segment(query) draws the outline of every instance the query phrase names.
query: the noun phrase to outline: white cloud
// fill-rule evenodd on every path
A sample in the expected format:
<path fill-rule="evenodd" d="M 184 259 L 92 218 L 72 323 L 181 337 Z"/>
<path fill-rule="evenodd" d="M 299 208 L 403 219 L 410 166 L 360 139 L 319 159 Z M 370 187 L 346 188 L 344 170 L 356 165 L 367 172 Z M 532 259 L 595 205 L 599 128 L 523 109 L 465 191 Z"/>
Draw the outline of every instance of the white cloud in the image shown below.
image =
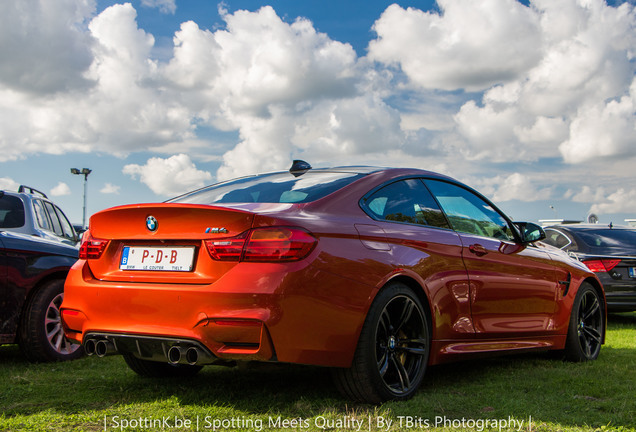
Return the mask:
<path fill-rule="evenodd" d="M 197 169 L 195 165 L 187 154 L 178 154 L 165 159 L 157 157 L 150 158 L 145 165 L 131 164 L 124 166 L 123 173 L 128 175 L 135 179 L 139 178 L 141 182 L 145 184 L 157 195 L 170 196 L 181 194 L 193 189 L 202 187 L 207 183 L 211 182 L 213 176 L 208 172 Z"/>
<path fill-rule="evenodd" d="M 89 34 L 81 30 L 87 19 L 95 12 L 96 0 L 57 0 L 53 2 L 34 0 L 0 1 L 0 56 L 3 60 L 0 64 L 0 89 L 4 86 L 29 94 L 36 93 L 54 94 L 55 92 L 86 88 L 89 82 L 84 76 L 92 61 L 91 48 L 93 41 Z"/>
<path fill-rule="evenodd" d="M 469 101 L 461 107 L 455 118 L 459 132 L 464 139 L 455 150 L 468 159 L 488 159 L 498 162 L 523 159 L 523 155 L 518 152 L 518 148 L 511 145 L 514 140 L 514 132 L 510 126 L 518 122 L 519 113 L 513 106 L 502 110 L 497 110 L 490 106 L 479 107 L 473 101 Z"/>
<path fill-rule="evenodd" d="M 625 156 L 630 157 L 634 155 L 636 139 L 636 118 L 634 114 L 636 110 L 636 78 L 632 84 L 629 95 L 624 96 L 617 100 L 603 101 L 593 105 L 581 107 L 570 125 L 570 138 L 561 144 L 560 149 L 566 162 L 575 163 L 585 162 L 597 157 L 608 156 L 616 157 Z"/>
<path fill-rule="evenodd" d="M 271 116 L 270 107 L 275 104 L 290 107 L 303 102 L 330 97 L 339 98 L 355 92 L 351 79 L 355 77 L 356 56 L 352 46 L 329 39 L 327 35 L 316 32 L 311 23 L 304 19 L 298 19 L 290 24 L 283 21 L 270 6 L 265 6 L 256 12 L 238 11 L 233 14 L 222 12 L 227 28 L 213 33 L 201 29 L 193 22 L 182 23 L 180 31 L 176 33 L 174 55 L 165 70 L 166 76 L 185 90 L 192 90 L 182 102 L 195 109 L 204 111 L 202 117 L 217 116 L 218 122 L 232 128 L 240 128 L 242 119 L 236 116 L 246 115 L 265 118 Z"/>
<path fill-rule="evenodd" d="M 385 104 L 373 89 L 361 96 L 363 86 L 370 84 L 365 70 L 360 70 L 354 50 L 350 45 L 331 40 L 327 35 L 316 32 L 309 20 L 297 19 L 291 23 L 284 22 L 271 7 L 267 6 L 255 12 L 238 11 L 233 14 L 222 12 L 228 28 L 214 32 L 202 30 L 193 22 L 184 23 L 175 36 L 175 55 L 165 69 L 165 75 L 178 85 L 183 95 L 183 101 L 204 120 L 220 128 L 239 130 L 240 142 L 223 156 L 223 164 L 217 175 L 222 179 L 244 174 L 279 169 L 288 166 L 293 155 L 311 156 L 314 163 L 336 158 L 340 155 L 358 155 L 398 147 L 403 137 L 398 113 Z"/>
<path fill-rule="evenodd" d="M 607 194 L 604 187 L 598 187 L 594 190 L 589 186 L 585 185 L 578 193 L 572 190 L 568 190 L 565 195 L 566 198 L 570 199 L 575 202 L 586 203 L 598 203 L 603 202 L 607 200 Z"/>
<path fill-rule="evenodd" d="M 50 192 L 52 196 L 59 196 L 70 195 L 71 193 L 70 187 L 65 183 L 63 182 L 58 182 L 58 184 L 53 188 L 52 188 Z"/>
<path fill-rule="evenodd" d="M 240 133 L 244 139 L 233 149 L 223 155 L 223 165 L 218 172 L 219 179 L 225 179 L 248 173 L 254 173 L 282 169 L 291 164 L 292 156 L 310 160 L 316 166 L 323 162 L 333 165 L 341 165 L 354 164 L 362 158 L 373 158 L 373 155 L 386 155 L 389 149 L 400 150 L 404 140 L 404 135 L 400 128 L 400 118 L 398 112 L 377 100 L 372 95 L 337 101 L 321 101 L 316 103 L 313 108 L 303 112 L 291 111 L 285 112 L 279 107 L 272 107 L 272 118 L 258 118 L 246 117 Z M 383 161 L 385 156 L 378 156 L 376 160 Z"/>
<path fill-rule="evenodd" d="M 379 37 L 369 44 L 369 57 L 388 65 L 398 64 L 413 86 L 421 88 L 486 90 L 480 100 L 467 101 L 455 115 L 456 129 L 445 138 L 451 143 L 456 132 L 456 145 L 447 146 L 449 153 L 459 152 L 465 157 L 475 160 L 507 161 L 514 160 L 535 161 L 544 158 L 562 157 L 566 162 L 579 163 L 598 157 L 613 157 L 634 154 L 634 91 L 630 89 L 636 68 L 636 13 L 633 6 L 627 3 L 612 8 L 601 0 L 565 0 L 557 2 L 549 0 L 532 0 L 529 8 L 514 0 L 490 0 L 484 2 L 439 0 L 440 14 L 392 5 L 374 25 Z"/>
<path fill-rule="evenodd" d="M 17 191 L 19 187 L 19 183 L 15 182 L 13 179 L 6 177 L 0 177 L 0 190 Z"/>
<path fill-rule="evenodd" d="M 158 8 L 162 13 L 169 14 L 175 14 L 176 10 L 176 5 L 175 0 L 142 0 L 141 2 L 142 6 L 154 8 Z"/>
<path fill-rule="evenodd" d="M 193 21 L 183 23 L 174 36 L 172 56 L 154 59 L 155 37 L 137 25 L 137 12 L 130 3 L 112 5 L 97 14 L 95 0 L 59 0 L 54 7 L 38 0 L 0 2 L 0 106 L 0 162 L 21 159 L 37 154 L 105 153 L 123 156 L 142 151 L 157 155 L 144 165 L 128 165 L 125 172 L 162 194 L 173 195 L 211 180 L 211 174 L 197 169 L 188 155 L 196 148 L 197 160 L 222 161 L 217 178 L 287 168 L 292 158 L 308 159 L 314 166 L 367 163 L 436 169 L 451 174 L 491 179 L 482 184 L 498 201 L 555 194 L 548 181 L 530 173 L 537 163 L 554 165 L 554 181 L 567 182 L 571 200 L 582 200 L 580 167 L 594 162 L 596 172 L 606 172 L 598 188 L 624 181 L 626 191 L 636 186 L 624 169 L 635 154 L 636 132 L 636 13 L 632 4 L 610 7 L 602 0 L 531 0 L 528 7 L 515 0 L 439 0 L 439 13 L 391 5 L 374 24 L 377 38 L 369 43 L 369 56 L 358 58 L 352 47 L 317 31 L 308 19 L 284 19 L 269 5 L 256 11 L 220 12 L 226 26 L 206 30 Z M 143 5 L 174 14 L 175 1 L 144 0 Z M 176 172 L 189 172 L 192 177 L 176 179 Z M 217 142 L 215 132 L 230 132 Z M 492 172 L 517 172 L 493 178 Z"/>
<path fill-rule="evenodd" d="M 597 214 L 626 213 L 636 213 L 636 189 L 631 189 L 627 190 L 622 187 L 615 192 L 607 196 L 603 202 L 592 205 L 590 212 Z"/>
<path fill-rule="evenodd" d="M 490 178 L 482 178 L 473 180 L 471 183 L 478 185 L 478 189 L 487 196 L 488 196 L 495 202 L 502 202 L 514 200 L 529 202 L 544 200 L 551 198 L 553 193 L 550 187 L 540 188 L 536 186 L 536 182 L 528 176 L 520 173 L 514 173 L 507 176 L 498 176 Z"/>
<path fill-rule="evenodd" d="M 73 28 L 63 35 L 47 34 L 42 36 L 46 41 L 36 39 L 27 43 L 24 49 L 28 51 L 31 43 L 51 50 L 54 58 L 72 56 L 73 59 L 61 65 L 46 63 L 47 56 L 31 52 L 28 57 L 38 62 L 42 59 L 43 74 L 56 83 L 39 86 L 26 81 L 28 91 L 12 81 L 9 72 L 0 73 L 0 160 L 11 160 L 33 153 L 62 154 L 71 151 L 87 152 L 100 151 L 122 155 L 135 151 L 159 148 L 173 142 L 183 142 L 193 138 L 192 114 L 161 86 L 156 62 L 149 58 L 155 39 L 137 26 L 135 9 L 128 3 L 109 7 L 90 20 L 93 8 L 89 8 L 81 2 L 63 2 L 63 7 L 51 14 L 58 26 L 66 25 Z M 28 63 L 2 62 L 2 65 L 11 64 L 20 80 L 30 79 L 36 71 Z M 41 23 L 16 18 L 25 15 L 20 2 L 6 2 L 1 5 L 14 13 L 16 20 L 34 27 Z M 50 14 L 48 2 L 32 2 L 30 12 L 37 16 Z M 54 76 L 58 73 L 65 77 L 62 81 Z M 30 34 L 31 28 L 19 29 Z M 68 34 L 77 38 L 70 42 Z M 76 45 L 83 49 L 74 50 Z"/>
<path fill-rule="evenodd" d="M 426 12 L 413 8 L 404 9 L 396 4 L 388 7 L 373 27 L 379 38 L 369 43 L 369 55 L 372 59 L 388 64 L 398 64 L 414 83 L 425 88 L 451 90 L 459 89 L 482 90 L 498 83 L 512 80 L 520 76 L 529 68 L 535 65 L 541 57 L 542 43 L 539 31 L 540 21 L 536 13 L 515 0 L 488 0 L 484 1 L 462 0 L 437 0 L 441 13 Z"/>
<path fill-rule="evenodd" d="M 598 215 L 602 215 L 616 213 L 636 213 L 636 190 L 632 189 L 619 188 L 610 193 L 608 188 L 600 186 L 594 188 L 586 185 L 577 192 L 571 189 L 566 192 L 565 197 L 575 202 L 592 204 L 589 211 Z"/>
<path fill-rule="evenodd" d="M 110 183 L 105 183 L 101 190 L 100 188 L 100 193 L 107 194 L 119 194 L 120 188 L 120 186 L 114 185 Z"/>

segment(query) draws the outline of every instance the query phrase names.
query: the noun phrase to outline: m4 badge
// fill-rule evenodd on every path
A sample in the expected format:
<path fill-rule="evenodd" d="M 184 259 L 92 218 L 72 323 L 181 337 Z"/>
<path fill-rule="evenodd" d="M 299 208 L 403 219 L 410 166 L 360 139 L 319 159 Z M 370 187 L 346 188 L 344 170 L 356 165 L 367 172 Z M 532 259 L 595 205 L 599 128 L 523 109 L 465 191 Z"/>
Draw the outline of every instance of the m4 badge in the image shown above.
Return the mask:
<path fill-rule="evenodd" d="M 229 232 L 226 228 L 222 227 L 224 228 L 212 227 L 214 228 L 209 227 L 207 229 L 206 227 L 205 233 L 220 234 L 218 233 L 226 234 Z"/>

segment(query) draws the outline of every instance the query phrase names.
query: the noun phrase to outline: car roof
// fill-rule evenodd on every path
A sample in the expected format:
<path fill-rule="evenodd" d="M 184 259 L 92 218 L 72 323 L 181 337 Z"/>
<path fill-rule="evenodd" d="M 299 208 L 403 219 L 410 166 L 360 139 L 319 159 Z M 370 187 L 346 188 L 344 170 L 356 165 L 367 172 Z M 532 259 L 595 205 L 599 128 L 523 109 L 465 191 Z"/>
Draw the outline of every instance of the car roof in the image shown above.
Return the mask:
<path fill-rule="evenodd" d="M 278 171 L 264 172 L 242 176 L 231 178 L 215 183 L 204 186 L 203 189 L 239 180 L 260 177 L 264 177 L 276 175 L 291 174 L 300 177 L 308 173 L 345 173 L 360 174 L 364 176 L 372 174 L 376 174 L 381 176 L 382 181 L 412 176 L 432 177 L 457 182 L 454 178 L 438 173 L 421 169 L 413 168 L 400 168 L 388 167 L 366 166 L 361 165 L 357 166 L 348 166 L 326 167 L 311 168 L 294 174 L 289 170 L 285 171 Z M 171 200 L 179 198 L 181 196 L 175 196 Z M 183 195 L 186 195 L 196 191 L 191 191 Z"/>
<path fill-rule="evenodd" d="M 37 194 L 33 192 L 22 191 L 18 191 L 0 190 L 0 197 L 3 195 L 14 196 L 28 199 L 32 199 L 36 198 L 41 199 L 45 201 L 53 202 L 45 194 L 41 193 Z M 26 189 L 31 189 L 30 187 Z"/>
<path fill-rule="evenodd" d="M 456 181 L 456 180 L 446 175 L 435 172 L 417 168 L 382 167 L 358 165 L 359 166 L 348 166 L 326 167 L 312 168 L 304 172 L 312 173 L 310 172 L 330 172 L 349 173 L 362 174 L 385 173 L 389 175 L 389 177 L 410 176 L 423 176 L 441 178 Z M 289 171 L 276 171 L 274 172 L 265 172 L 253 175 L 254 176 L 261 176 L 273 174 L 278 174 L 289 173 Z"/>
<path fill-rule="evenodd" d="M 312 167 L 304 172 L 341 172 L 346 173 L 369 174 L 376 172 L 397 171 L 411 172 L 415 174 L 439 176 L 444 176 L 438 173 L 421 169 L 413 168 L 382 167 L 377 166 L 354 165 L 356 166 L 315 167 Z M 244 176 L 242 177 L 248 177 L 275 174 L 289 173 L 289 171 L 277 170 L 278 171 L 265 172 Z M 228 179 L 229 180 L 233 180 L 236 178 Z"/>

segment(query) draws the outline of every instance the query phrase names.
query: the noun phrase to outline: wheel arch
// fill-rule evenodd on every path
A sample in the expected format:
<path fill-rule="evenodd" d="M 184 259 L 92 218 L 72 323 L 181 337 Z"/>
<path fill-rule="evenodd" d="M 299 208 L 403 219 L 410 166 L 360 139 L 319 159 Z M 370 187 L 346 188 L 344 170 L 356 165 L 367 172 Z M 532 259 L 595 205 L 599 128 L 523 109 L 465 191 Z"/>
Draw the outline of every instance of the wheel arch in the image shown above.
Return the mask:
<path fill-rule="evenodd" d="M 50 282 L 56 280 L 65 280 L 68 273 L 68 269 L 66 270 L 59 270 L 49 273 L 48 273 L 38 280 L 28 291 L 20 312 L 20 316 L 18 322 L 19 328 L 23 325 L 23 321 L 24 317 L 28 310 L 34 298 L 42 288 L 44 286 Z M 20 329 L 18 328 L 16 332 L 16 340 L 20 333 Z"/>

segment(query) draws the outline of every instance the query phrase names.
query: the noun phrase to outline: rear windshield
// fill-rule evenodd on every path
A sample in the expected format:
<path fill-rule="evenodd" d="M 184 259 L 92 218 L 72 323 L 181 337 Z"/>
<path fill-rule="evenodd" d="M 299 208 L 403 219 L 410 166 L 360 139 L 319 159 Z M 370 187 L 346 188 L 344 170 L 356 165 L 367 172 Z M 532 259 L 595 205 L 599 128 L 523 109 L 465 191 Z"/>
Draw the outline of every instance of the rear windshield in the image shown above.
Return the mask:
<path fill-rule="evenodd" d="M 304 203 L 317 200 L 347 185 L 364 176 L 365 174 L 346 172 L 310 171 L 296 177 L 289 173 L 275 173 L 242 178 L 210 186 L 175 198 L 166 202 L 181 203 L 205 204 L 222 203 Z"/>
<path fill-rule="evenodd" d="M 24 226 L 25 222 L 25 212 L 22 200 L 17 197 L 9 195 L 3 195 L 0 199 L 0 228 L 18 228 Z"/>
<path fill-rule="evenodd" d="M 621 249 L 630 248 L 636 252 L 636 230 L 614 229 L 605 229 L 601 230 L 591 230 L 577 231 L 578 235 L 583 242 L 592 249 L 621 248 Z"/>

